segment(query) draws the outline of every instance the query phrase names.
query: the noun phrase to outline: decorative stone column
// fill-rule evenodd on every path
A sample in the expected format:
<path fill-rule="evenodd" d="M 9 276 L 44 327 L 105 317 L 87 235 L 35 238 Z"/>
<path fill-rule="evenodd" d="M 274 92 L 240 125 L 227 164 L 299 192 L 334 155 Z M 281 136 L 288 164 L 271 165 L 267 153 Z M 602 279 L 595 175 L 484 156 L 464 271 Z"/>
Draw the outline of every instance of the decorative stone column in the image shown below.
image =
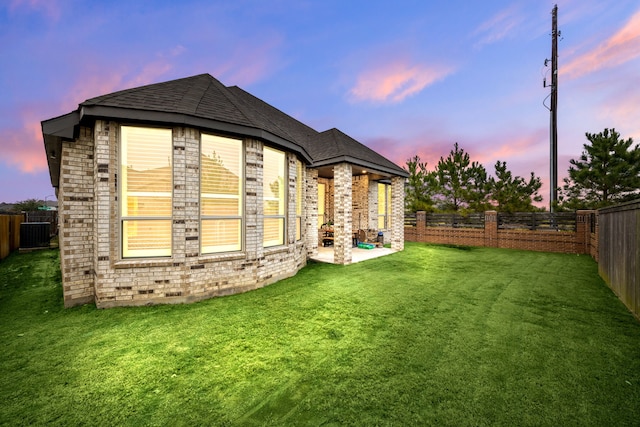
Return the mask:
<path fill-rule="evenodd" d="M 352 263 L 352 170 L 351 165 L 347 163 L 342 163 L 334 167 L 334 223 L 333 227 L 334 231 L 334 263 L 346 265 Z"/>

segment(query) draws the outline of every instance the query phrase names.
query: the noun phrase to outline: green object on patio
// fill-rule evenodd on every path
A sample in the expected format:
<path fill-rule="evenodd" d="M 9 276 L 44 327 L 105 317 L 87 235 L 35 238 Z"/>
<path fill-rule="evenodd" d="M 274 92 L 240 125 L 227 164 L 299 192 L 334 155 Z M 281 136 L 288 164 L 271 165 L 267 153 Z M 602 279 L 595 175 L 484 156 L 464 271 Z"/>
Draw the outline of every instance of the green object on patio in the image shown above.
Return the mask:
<path fill-rule="evenodd" d="M 406 242 L 402 252 L 347 266 L 311 262 L 295 276 L 256 291 L 189 304 L 97 310 L 94 305 L 63 309 L 58 256 L 56 249 L 11 255 L 0 263 L 0 425 L 229 425 L 285 425 L 412 426 L 416 425 L 495 426 L 634 426 L 640 419 L 640 324 L 598 276 L 597 265 L 590 257 L 488 248 L 446 247 Z"/>
<path fill-rule="evenodd" d="M 358 246 L 358 248 L 365 249 L 374 249 L 375 247 L 375 245 L 374 244 L 366 243 L 359 243 Z"/>

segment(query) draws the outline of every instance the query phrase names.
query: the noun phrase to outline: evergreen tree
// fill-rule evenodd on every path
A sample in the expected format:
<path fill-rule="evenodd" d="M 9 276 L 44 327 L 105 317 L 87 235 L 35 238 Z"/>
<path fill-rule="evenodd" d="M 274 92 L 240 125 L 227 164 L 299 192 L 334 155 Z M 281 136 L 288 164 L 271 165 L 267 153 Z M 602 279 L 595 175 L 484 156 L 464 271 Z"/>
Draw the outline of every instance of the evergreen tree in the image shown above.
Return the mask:
<path fill-rule="evenodd" d="M 471 162 L 468 154 L 455 143 L 454 148 L 446 158 L 441 157 L 436 170 L 442 199 L 441 208 L 446 211 L 458 211 L 467 209 L 477 211 L 482 211 L 487 208 L 488 184 L 487 174 L 485 168 L 477 162 Z"/>
<path fill-rule="evenodd" d="M 602 132 L 597 134 L 586 133 L 586 137 L 591 144 L 583 144 L 584 150 L 579 159 L 570 159 L 569 177 L 564 179 L 564 185 L 559 198 L 560 206 L 564 208 L 574 209 L 583 208 L 598 208 L 640 197 L 640 146 L 634 145 L 632 139 L 620 139 L 620 134 L 613 129 L 606 129 Z"/>
<path fill-rule="evenodd" d="M 21 201 L 14 204 L 13 209 L 14 212 L 32 211 L 36 211 L 46 203 L 42 200 L 30 199 L 26 199 L 28 200 Z"/>
<path fill-rule="evenodd" d="M 503 212 L 519 212 L 534 211 L 538 209 L 532 203 L 542 201 L 542 196 L 537 193 L 542 185 L 541 180 L 531 172 L 531 176 L 528 182 L 523 178 L 519 176 L 513 176 L 511 172 L 507 169 L 506 162 L 502 162 L 498 160 L 495 165 L 495 169 L 496 177 L 491 177 L 489 183 L 491 194 L 491 198 L 497 205 L 497 210 Z"/>
<path fill-rule="evenodd" d="M 437 180 L 435 172 L 427 170 L 427 164 L 422 162 L 417 154 L 412 158 L 407 160 L 405 169 L 409 174 L 408 182 L 405 188 L 405 209 L 410 212 L 415 212 L 421 210 L 430 212 L 434 210 L 433 196 L 437 191 Z"/>

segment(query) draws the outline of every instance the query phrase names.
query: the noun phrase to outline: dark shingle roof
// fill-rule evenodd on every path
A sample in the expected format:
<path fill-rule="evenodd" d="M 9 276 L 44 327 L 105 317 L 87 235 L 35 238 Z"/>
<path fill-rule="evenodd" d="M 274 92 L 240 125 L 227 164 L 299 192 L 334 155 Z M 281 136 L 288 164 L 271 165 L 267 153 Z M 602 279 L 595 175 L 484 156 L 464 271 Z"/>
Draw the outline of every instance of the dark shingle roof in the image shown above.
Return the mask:
<path fill-rule="evenodd" d="M 379 154 L 338 130 L 333 129 L 320 133 L 236 86 L 227 87 L 207 73 L 190 77 L 124 90 L 92 98 L 82 102 L 77 110 L 63 116 L 43 121 L 42 126 L 52 183 L 56 188 L 58 178 L 60 141 L 77 137 L 78 124 L 101 118 L 143 122 L 187 125 L 210 130 L 250 136 L 297 153 L 313 166 L 325 166 L 346 161 L 358 166 L 373 168 L 385 174 L 407 176 L 404 170 Z"/>
<path fill-rule="evenodd" d="M 124 90 L 86 100 L 79 105 L 86 108 L 95 106 L 132 109 L 136 110 L 183 114 L 196 117 L 201 117 L 231 123 L 249 126 L 254 125 L 229 95 L 226 87 L 220 82 L 208 74 L 202 74 L 196 76 Z"/>
<path fill-rule="evenodd" d="M 397 165 L 379 154 L 336 128 L 332 128 L 317 135 L 311 142 L 309 151 L 314 159 L 314 163 L 320 165 L 320 164 L 335 163 L 341 159 L 352 162 L 359 160 L 369 167 L 374 166 L 382 167 L 386 170 L 391 170 L 400 169 Z"/>

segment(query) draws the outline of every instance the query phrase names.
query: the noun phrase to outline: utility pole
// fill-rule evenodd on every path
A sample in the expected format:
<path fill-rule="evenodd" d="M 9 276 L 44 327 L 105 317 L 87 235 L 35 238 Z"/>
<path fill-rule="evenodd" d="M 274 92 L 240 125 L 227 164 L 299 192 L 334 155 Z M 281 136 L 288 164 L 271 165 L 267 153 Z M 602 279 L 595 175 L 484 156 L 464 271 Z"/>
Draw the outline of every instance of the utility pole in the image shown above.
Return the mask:
<path fill-rule="evenodd" d="M 557 58 L 558 54 L 557 49 L 558 38 L 559 34 L 557 26 L 557 14 L 558 8 L 556 3 L 552 11 L 552 43 L 551 66 L 552 75 L 551 80 L 550 120 L 550 212 L 554 212 L 554 205 L 557 200 L 558 173 L 557 168 L 558 145 L 557 142 L 557 108 L 558 86 L 558 63 Z"/>

